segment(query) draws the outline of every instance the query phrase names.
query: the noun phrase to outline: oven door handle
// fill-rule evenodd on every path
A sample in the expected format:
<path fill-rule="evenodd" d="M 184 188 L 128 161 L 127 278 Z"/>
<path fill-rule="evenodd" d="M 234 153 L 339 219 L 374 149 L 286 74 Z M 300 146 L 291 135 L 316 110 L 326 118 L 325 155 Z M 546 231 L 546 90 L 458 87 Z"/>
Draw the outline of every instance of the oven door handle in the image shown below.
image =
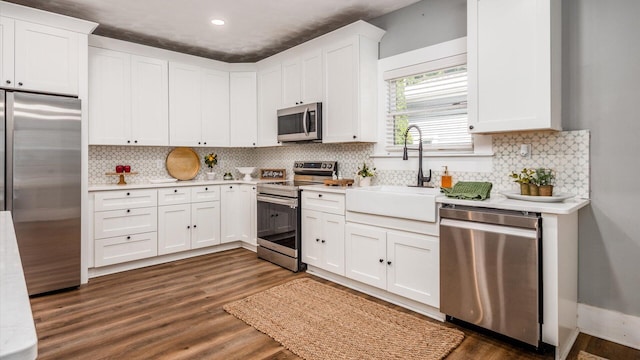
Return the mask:
<path fill-rule="evenodd" d="M 257 201 L 260 202 L 271 203 L 281 205 L 288 206 L 293 209 L 296 209 L 298 206 L 298 200 L 296 199 L 287 199 L 275 197 L 260 195 L 257 196 Z"/>

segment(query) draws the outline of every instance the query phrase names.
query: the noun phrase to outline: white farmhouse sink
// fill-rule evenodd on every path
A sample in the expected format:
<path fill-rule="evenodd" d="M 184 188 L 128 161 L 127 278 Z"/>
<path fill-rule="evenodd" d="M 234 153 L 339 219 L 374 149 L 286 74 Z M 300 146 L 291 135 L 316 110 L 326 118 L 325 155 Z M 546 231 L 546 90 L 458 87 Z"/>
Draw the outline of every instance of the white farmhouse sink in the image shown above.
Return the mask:
<path fill-rule="evenodd" d="M 416 187 L 381 185 L 383 186 L 360 187 L 347 190 L 346 195 L 346 210 L 349 211 L 415 220 L 421 221 L 432 222 L 436 222 L 436 206 L 435 199 L 440 193 L 438 188 L 424 188 Z"/>

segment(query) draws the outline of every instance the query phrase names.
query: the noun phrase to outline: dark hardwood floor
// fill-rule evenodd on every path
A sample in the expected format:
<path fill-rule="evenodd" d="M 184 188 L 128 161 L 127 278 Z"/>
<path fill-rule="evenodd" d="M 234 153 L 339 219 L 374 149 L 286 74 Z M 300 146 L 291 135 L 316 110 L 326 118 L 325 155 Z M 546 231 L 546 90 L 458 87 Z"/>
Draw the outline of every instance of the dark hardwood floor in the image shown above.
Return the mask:
<path fill-rule="evenodd" d="M 224 311 L 222 305 L 299 277 L 312 277 L 305 273 L 295 274 L 267 262 L 256 259 L 256 254 L 241 248 L 221 253 L 203 256 L 92 279 L 80 289 L 31 298 L 31 303 L 39 339 L 39 359 L 299 359 L 296 355 L 283 348 L 280 344 Z M 467 329 L 462 329 L 467 337 L 462 343 L 447 359 L 553 359 L 552 355 L 539 355 Z M 575 359 L 580 349 L 612 359 L 640 359 L 640 351 L 581 334 L 569 357 Z M 387 303 L 317 278 L 316 279 L 380 303 Z M 394 305 L 386 304 L 403 312 L 412 312 Z"/>

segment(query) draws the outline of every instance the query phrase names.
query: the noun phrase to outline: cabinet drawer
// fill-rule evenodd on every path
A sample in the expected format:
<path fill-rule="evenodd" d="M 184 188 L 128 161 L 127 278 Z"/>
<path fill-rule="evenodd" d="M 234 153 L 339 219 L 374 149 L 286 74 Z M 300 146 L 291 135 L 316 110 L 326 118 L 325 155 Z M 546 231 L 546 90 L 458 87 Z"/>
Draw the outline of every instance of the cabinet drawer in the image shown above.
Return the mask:
<path fill-rule="evenodd" d="M 206 185 L 208 186 L 203 186 L 191 187 L 191 202 L 220 201 L 220 187 L 218 186 Z"/>
<path fill-rule="evenodd" d="M 191 203 L 191 192 L 190 188 L 186 187 L 177 187 L 175 188 L 171 188 L 161 189 L 157 190 L 158 194 L 158 206 Z"/>
<path fill-rule="evenodd" d="M 119 191 L 97 192 L 94 196 L 95 201 L 94 208 L 95 211 L 104 211 L 122 209 L 127 209 L 157 206 L 157 192 L 155 189 L 151 190 L 125 190 Z"/>
<path fill-rule="evenodd" d="M 345 196 L 341 194 L 311 191 L 306 190 L 302 192 L 302 208 L 305 209 L 315 210 L 327 213 L 331 213 L 341 215 L 345 215 Z"/>
<path fill-rule="evenodd" d="M 150 207 L 146 208 L 139 208 L 96 212 L 94 215 L 94 238 L 97 239 L 142 233 L 147 232 L 157 231 L 157 207 Z"/>
<path fill-rule="evenodd" d="M 95 266 L 97 267 L 110 265 L 130 261 L 157 256 L 157 232 L 146 233 L 95 240 Z"/>

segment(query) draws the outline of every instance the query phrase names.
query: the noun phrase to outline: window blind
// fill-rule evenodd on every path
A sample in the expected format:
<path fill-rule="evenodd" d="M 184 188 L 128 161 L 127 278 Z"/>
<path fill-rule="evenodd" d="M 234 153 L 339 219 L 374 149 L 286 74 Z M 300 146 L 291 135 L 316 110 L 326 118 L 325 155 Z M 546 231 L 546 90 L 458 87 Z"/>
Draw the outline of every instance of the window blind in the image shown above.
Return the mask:
<path fill-rule="evenodd" d="M 419 127 L 423 136 L 423 145 L 426 150 L 473 150 L 473 144 L 472 137 L 467 128 L 467 71 L 466 64 L 459 64 L 439 69 L 387 80 L 388 91 L 387 128 L 387 149 L 392 150 L 400 149 L 404 144 L 404 134 L 409 125 L 415 125 Z M 407 138 L 407 144 L 418 144 L 419 138 L 418 133 L 415 129 L 411 129 Z"/>

